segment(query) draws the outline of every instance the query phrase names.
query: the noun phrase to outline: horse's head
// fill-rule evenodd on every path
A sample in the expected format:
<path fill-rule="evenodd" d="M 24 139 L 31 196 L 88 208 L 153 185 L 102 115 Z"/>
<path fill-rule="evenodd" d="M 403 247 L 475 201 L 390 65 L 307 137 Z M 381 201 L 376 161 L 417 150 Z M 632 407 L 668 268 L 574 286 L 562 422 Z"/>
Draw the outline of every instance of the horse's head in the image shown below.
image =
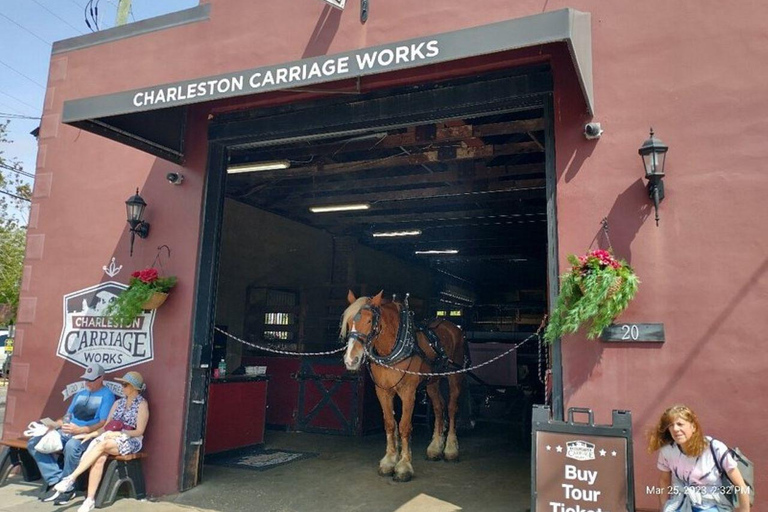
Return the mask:
<path fill-rule="evenodd" d="M 373 297 L 364 297 L 356 298 L 350 289 L 347 298 L 350 306 L 343 312 L 340 328 L 341 338 L 346 341 L 347 346 L 344 358 L 344 362 L 348 370 L 354 371 L 358 370 L 364 359 L 364 353 L 366 346 L 372 342 L 376 335 L 379 327 L 379 309 L 382 299 L 383 291 Z"/>

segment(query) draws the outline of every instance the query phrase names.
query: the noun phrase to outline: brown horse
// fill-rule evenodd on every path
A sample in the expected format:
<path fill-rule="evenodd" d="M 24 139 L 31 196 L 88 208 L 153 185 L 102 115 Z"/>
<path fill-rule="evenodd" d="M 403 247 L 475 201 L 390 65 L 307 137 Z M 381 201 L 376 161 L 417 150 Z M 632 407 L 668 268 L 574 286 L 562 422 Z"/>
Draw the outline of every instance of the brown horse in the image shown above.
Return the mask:
<path fill-rule="evenodd" d="M 379 473 L 383 476 L 393 475 L 395 481 L 408 482 L 413 476 L 411 449 L 412 416 L 418 384 L 426 377 L 389 368 L 381 364 L 412 372 L 433 372 L 434 363 L 441 360 L 460 365 L 464 362 L 464 341 L 462 331 L 449 321 L 436 321 L 428 327 L 436 335 L 441 347 L 436 350 L 430 345 L 427 335 L 423 332 L 414 330 L 407 311 L 403 312 L 403 305 L 393 302 L 382 303 L 382 292 L 373 297 L 357 297 L 349 290 L 348 298 L 349 306 L 343 314 L 341 324 L 341 338 L 348 340 L 344 360 L 347 370 L 357 371 L 367 358 L 371 360 L 370 369 L 383 414 L 387 443 L 386 453 L 379 463 Z M 442 457 L 450 461 L 458 461 L 459 451 L 455 422 L 463 374 L 455 374 L 447 376 L 450 392 L 448 410 L 448 434 L 445 438 L 444 404 L 439 388 L 439 377 L 429 377 L 426 390 L 434 408 L 435 422 L 432 440 L 427 450 L 428 460 L 438 460 Z M 394 400 L 396 394 L 402 400 L 402 415 L 397 426 L 394 415 Z M 412 341 L 411 346 L 403 342 L 404 338 Z M 400 448 L 398 459 L 398 443 Z"/>

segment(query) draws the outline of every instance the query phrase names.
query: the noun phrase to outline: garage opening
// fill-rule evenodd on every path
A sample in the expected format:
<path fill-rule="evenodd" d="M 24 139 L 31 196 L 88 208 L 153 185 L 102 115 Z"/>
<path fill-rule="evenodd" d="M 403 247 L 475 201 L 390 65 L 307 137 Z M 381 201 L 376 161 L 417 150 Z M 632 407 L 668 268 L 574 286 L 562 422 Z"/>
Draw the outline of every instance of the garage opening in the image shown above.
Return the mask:
<path fill-rule="evenodd" d="M 219 185 L 209 183 L 209 201 L 221 201 L 220 239 L 213 252 L 218 271 L 214 293 L 214 337 L 203 350 L 210 351 L 209 400 L 205 425 L 203 478 L 218 482 L 239 481 L 279 510 L 392 510 L 415 499 L 438 499 L 472 511 L 481 495 L 484 510 L 525 510 L 530 504 L 530 421 L 532 404 L 545 403 L 549 355 L 535 334 L 547 309 L 548 258 L 547 155 L 552 143 L 547 104 L 551 81 L 548 68 L 544 66 L 495 75 L 432 83 L 372 94 L 351 102 L 346 98 L 233 114 L 211 125 L 212 138 L 219 142 L 211 161 L 219 163 Z M 388 300 L 407 301 L 416 319 L 444 318 L 462 327 L 470 357 L 459 414 L 460 463 L 456 464 L 423 460 L 432 432 L 432 412 L 423 388 L 418 391 L 412 442 L 415 479 L 402 485 L 377 475 L 377 465 L 385 450 L 381 411 L 369 372 L 347 373 L 342 362 L 339 323 L 349 289 L 357 296 L 383 293 Z M 319 356 L 298 356 L 294 353 L 325 353 Z"/>

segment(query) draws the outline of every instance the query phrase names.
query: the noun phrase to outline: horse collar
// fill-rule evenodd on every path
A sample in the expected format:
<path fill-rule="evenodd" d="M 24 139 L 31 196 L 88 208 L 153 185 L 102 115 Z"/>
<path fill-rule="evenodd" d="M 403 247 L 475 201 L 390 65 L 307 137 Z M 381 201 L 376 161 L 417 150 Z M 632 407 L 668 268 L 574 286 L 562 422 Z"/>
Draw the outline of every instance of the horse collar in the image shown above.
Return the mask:
<path fill-rule="evenodd" d="M 400 318 L 395 342 L 391 352 L 387 356 L 382 356 L 377 353 L 373 345 L 373 341 L 375 337 L 371 337 L 366 347 L 367 352 L 370 358 L 375 362 L 380 364 L 391 365 L 395 364 L 413 355 L 416 343 L 416 339 L 412 315 L 407 308 L 400 309 Z"/>

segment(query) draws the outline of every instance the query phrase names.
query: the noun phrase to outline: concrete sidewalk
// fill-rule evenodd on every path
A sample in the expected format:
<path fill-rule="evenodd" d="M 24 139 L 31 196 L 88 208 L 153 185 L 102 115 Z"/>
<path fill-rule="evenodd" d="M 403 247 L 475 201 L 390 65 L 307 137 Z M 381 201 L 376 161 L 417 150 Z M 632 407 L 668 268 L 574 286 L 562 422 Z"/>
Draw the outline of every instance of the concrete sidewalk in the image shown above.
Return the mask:
<path fill-rule="evenodd" d="M 49 503 L 43 503 L 38 500 L 39 484 L 11 484 L 0 488 L 0 512 L 75 512 L 83 501 L 82 497 L 75 498 L 67 505 L 57 507 Z M 114 504 L 106 509 L 112 512 L 187 512 L 204 511 L 204 509 L 162 501 L 155 502 L 134 500 L 120 497 Z"/>

